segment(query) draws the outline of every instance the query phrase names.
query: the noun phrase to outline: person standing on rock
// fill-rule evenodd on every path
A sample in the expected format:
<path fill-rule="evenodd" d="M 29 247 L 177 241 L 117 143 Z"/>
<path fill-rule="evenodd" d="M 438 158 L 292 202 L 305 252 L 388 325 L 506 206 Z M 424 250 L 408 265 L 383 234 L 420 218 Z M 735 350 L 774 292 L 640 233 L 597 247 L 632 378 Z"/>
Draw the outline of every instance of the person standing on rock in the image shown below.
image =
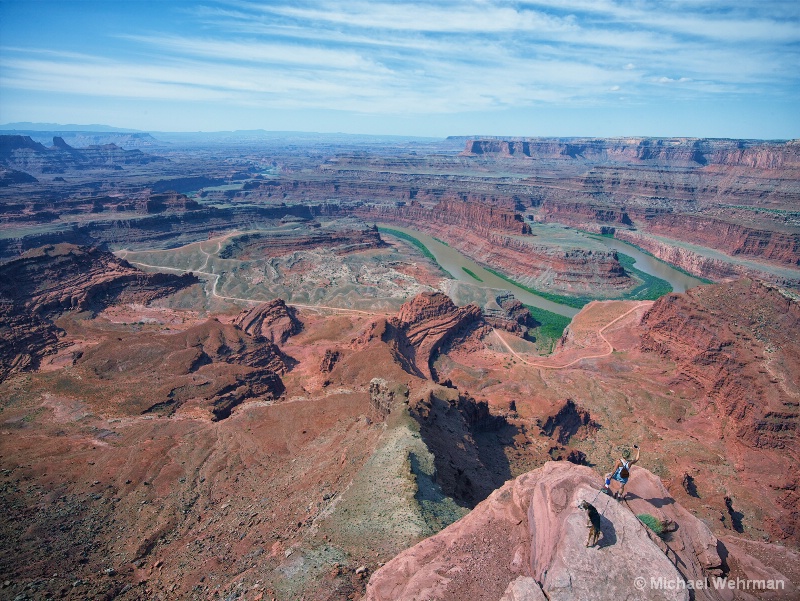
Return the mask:
<path fill-rule="evenodd" d="M 640 456 L 640 450 L 637 444 L 633 446 L 636 451 L 636 457 L 632 459 L 630 457 L 631 454 L 628 448 L 623 449 L 622 456 L 616 463 L 612 472 L 605 475 L 605 482 L 603 491 L 607 494 L 611 495 L 610 485 L 612 479 L 619 481 L 619 491 L 612 495 L 616 499 L 622 501 L 625 494 L 624 489 L 630 476 L 630 467 L 638 461 Z"/>

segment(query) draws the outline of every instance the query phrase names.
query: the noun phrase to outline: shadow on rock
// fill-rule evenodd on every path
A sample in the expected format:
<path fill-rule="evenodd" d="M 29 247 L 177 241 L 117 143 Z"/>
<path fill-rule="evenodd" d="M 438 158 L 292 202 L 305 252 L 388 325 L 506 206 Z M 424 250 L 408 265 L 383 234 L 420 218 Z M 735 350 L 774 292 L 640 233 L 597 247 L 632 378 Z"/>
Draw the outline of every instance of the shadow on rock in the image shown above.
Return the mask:
<path fill-rule="evenodd" d="M 486 402 L 480 402 L 453 389 L 435 385 L 408 404 L 411 414 L 420 425 L 420 433 L 424 442 L 435 456 L 436 480 L 446 495 L 450 496 L 463 506 L 471 508 L 484 499 L 494 490 L 511 478 L 510 466 L 504 448 L 513 444 L 513 438 L 518 432 L 517 428 L 506 421 L 504 417 L 492 415 Z"/>
<path fill-rule="evenodd" d="M 615 545 L 617 541 L 616 530 L 611 520 L 601 515 L 601 529 L 602 535 L 597 544 L 597 548 L 601 549 Z"/>

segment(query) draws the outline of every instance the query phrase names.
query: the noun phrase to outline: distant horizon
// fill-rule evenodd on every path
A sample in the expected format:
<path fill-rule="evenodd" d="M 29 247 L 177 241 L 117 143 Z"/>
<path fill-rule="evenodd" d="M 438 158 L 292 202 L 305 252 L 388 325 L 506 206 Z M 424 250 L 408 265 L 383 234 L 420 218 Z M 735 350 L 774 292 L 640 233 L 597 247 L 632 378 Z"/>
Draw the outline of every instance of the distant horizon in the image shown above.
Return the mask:
<path fill-rule="evenodd" d="M 302 0 L 118 0 L 4 0 L 0 8 L 0 122 L 121 123 L 140 131 L 180 132 L 258 130 L 422 137 L 472 136 L 475 131 L 493 132 L 496 137 L 671 137 L 775 140 L 800 138 L 800 3 L 775 0 L 671 0 L 667 2 L 619 0 Z"/>
<path fill-rule="evenodd" d="M 457 134 L 441 136 L 429 136 L 404 134 L 372 133 L 368 134 L 339 131 L 283 130 L 268 130 L 263 128 L 228 130 L 146 130 L 118 127 L 105 124 L 69 124 L 33 122 L 13 122 L 0 125 L 0 132 L 24 131 L 37 132 L 59 132 L 125 134 L 228 134 L 262 132 L 266 134 L 293 134 L 306 135 L 401 138 L 426 140 L 471 139 L 500 139 L 504 140 L 523 139 L 613 139 L 632 138 L 655 139 L 697 139 L 720 140 L 742 140 L 772 142 L 791 142 L 799 138 L 750 138 L 707 136 L 670 136 L 648 135 L 612 135 L 604 136 L 582 135 L 534 135 L 504 134 Z"/>

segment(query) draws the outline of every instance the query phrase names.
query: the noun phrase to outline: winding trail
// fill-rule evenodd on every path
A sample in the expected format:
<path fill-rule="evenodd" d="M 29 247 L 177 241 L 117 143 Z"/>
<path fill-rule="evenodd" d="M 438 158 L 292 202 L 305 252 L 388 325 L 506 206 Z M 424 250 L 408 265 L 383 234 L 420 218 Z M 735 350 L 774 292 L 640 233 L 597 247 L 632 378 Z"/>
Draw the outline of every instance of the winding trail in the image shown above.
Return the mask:
<path fill-rule="evenodd" d="M 130 251 L 126 249 L 122 249 L 116 252 L 122 258 L 132 265 L 183 274 L 190 273 L 202 275 L 214 278 L 211 293 L 213 297 L 221 299 L 249 303 L 257 305 L 270 301 L 228 296 L 217 293 L 217 287 L 221 274 L 198 270 L 194 270 L 175 268 L 158 265 L 154 265 L 126 259 Z M 287 304 L 292 306 L 310 310 L 330 311 L 335 313 L 350 314 L 357 314 L 373 316 L 389 316 L 395 314 L 386 312 L 375 312 L 344 308 L 320 305 L 312 305 L 289 302 Z M 207 255 L 205 266 L 211 255 L 200 247 L 201 252 Z M 219 252 L 221 245 L 221 241 L 218 245 L 217 252 Z"/>
<path fill-rule="evenodd" d="M 614 350 L 613 346 L 603 334 L 605 330 L 631 313 L 646 305 L 652 304 L 652 301 L 641 301 L 637 305 L 614 319 L 598 330 L 598 334 L 603 341 L 608 347 L 607 351 L 601 354 L 580 357 L 564 365 L 556 366 L 540 363 L 535 363 L 528 361 L 510 347 L 504 338 L 500 335 L 499 331 L 493 328 L 493 332 L 509 352 L 523 363 L 530 366 L 546 369 L 565 369 L 572 366 L 581 361 L 589 359 L 601 358 L 609 356 Z"/>

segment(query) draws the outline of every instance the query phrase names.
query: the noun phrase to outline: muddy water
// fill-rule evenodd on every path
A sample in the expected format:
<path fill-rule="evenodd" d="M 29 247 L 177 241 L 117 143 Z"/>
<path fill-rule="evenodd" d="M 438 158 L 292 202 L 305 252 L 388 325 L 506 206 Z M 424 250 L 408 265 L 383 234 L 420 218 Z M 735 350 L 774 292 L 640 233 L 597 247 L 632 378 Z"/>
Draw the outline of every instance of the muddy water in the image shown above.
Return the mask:
<path fill-rule="evenodd" d="M 577 309 L 550 301 L 512 284 L 488 271 L 453 248 L 439 242 L 429 235 L 415 230 L 390 224 L 378 224 L 379 226 L 400 231 L 412 236 L 424 244 L 442 267 L 450 273 L 455 279 L 482 287 L 508 290 L 513 293 L 515 297 L 523 303 L 547 310 L 570 318 L 579 313 Z M 467 268 L 481 278 L 482 282 L 477 281 L 461 268 Z"/>
<path fill-rule="evenodd" d="M 634 267 L 644 272 L 670 282 L 674 292 L 683 292 L 696 286 L 704 284 L 702 280 L 685 274 L 656 259 L 625 242 L 611 238 L 596 237 L 597 242 L 635 259 Z"/>

